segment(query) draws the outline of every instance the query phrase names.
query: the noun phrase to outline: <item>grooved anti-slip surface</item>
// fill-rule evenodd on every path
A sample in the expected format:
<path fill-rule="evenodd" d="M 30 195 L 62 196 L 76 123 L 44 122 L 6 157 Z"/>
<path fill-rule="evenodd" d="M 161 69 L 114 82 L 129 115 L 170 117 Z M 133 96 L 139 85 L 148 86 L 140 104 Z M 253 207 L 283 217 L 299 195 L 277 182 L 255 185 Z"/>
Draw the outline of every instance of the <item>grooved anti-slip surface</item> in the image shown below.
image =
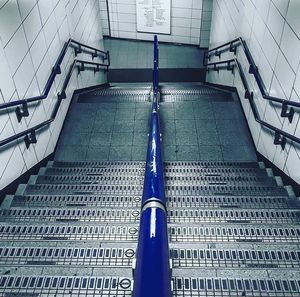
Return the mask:
<path fill-rule="evenodd" d="M 148 122 L 152 103 L 148 102 L 151 86 L 143 85 L 134 89 L 131 84 L 94 91 L 91 99 L 87 93 L 71 107 L 56 153 L 55 161 L 40 169 L 37 176 L 32 176 L 27 185 L 20 185 L 15 195 L 6 197 L 0 210 L 0 297 L 42 297 L 75 296 L 126 297 L 132 296 L 133 276 L 132 271 L 139 232 L 140 209 L 143 190 Z M 160 106 L 164 161 L 165 192 L 168 203 L 168 230 L 170 259 L 172 263 L 172 297 L 299 297 L 300 287 L 300 213 L 299 202 L 286 187 L 278 186 L 279 180 L 272 177 L 272 172 L 257 162 L 239 103 L 228 93 L 205 86 L 187 84 L 183 86 L 163 84 L 161 88 L 163 101 Z"/>

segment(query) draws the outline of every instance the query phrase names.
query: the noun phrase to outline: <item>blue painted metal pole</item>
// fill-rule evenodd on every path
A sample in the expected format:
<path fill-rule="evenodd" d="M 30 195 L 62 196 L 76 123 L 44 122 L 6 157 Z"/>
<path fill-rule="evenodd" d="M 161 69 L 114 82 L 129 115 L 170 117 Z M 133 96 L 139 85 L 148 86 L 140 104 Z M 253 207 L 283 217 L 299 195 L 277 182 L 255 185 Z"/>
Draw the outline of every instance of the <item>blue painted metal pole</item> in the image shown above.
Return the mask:
<path fill-rule="evenodd" d="M 158 39 L 156 35 L 154 37 L 154 55 L 153 72 L 153 92 L 156 93 L 158 92 L 159 77 L 158 74 L 159 56 L 158 43 Z"/>
<path fill-rule="evenodd" d="M 163 165 L 159 124 L 158 91 L 158 45 L 157 38 L 155 35 L 154 44 L 154 58 L 153 81 L 153 99 L 151 119 L 150 130 L 148 141 L 148 145 L 143 194 L 138 243 L 136 259 L 136 265 L 134 273 L 133 297 L 171 297 L 171 275 L 169 257 L 167 222 L 166 201 L 164 189 Z"/>

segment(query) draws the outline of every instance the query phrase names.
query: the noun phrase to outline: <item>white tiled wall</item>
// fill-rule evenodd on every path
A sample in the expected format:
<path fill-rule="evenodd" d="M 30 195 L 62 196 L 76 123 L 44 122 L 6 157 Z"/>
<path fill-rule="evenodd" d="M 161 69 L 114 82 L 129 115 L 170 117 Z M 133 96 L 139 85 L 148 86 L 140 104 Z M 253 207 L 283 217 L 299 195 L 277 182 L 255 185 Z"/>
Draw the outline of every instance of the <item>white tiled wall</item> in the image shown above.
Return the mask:
<path fill-rule="evenodd" d="M 102 31 L 100 17 L 99 0 L 10 0 L 0 1 L 0 103 L 40 95 L 51 72 L 53 66 L 63 45 L 70 37 L 81 42 L 100 48 L 102 44 Z M 44 158 L 53 152 L 74 90 L 79 88 L 97 84 L 107 81 L 104 73 L 100 72 L 95 76 L 93 71 L 84 71 L 78 76 L 74 72 L 67 93 L 67 97 L 61 106 L 56 120 L 46 129 L 37 133 L 37 144 L 33 145 L 27 150 L 23 141 L 6 146 L 0 149 L 0 190 Z M 57 77 L 47 99 L 37 104 L 32 104 L 29 108 L 30 117 L 23 118 L 19 124 L 14 113 L 14 108 L 0 113 L 0 140 L 4 139 L 9 136 L 33 126 L 49 118 L 69 66 L 74 57 L 73 50 L 69 48 L 62 66 L 62 74 Z M 90 60 L 90 55 L 81 54 L 78 58 Z"/>
<path fill-rule="evenodd" d="M 212 25 L 210 39 L 210 48 L 216 46 L 240 36 L 246 40 L 270 95 L 296 101 L 300 101 L 300 19 L 299 15 L 300 9 L 300 0 L 235 0 L 231 1 L 223 0 L 213 0 Z M 264 130 L 254 120 L 247 101 L 244 97 L 244 91 L 238 75 L 232 76 L 230 72 L 224 71 L 216 72 L 210 71 L 207 77 L 207 81 L 222 84 L 229 84 L 237 87 L 257 150 L 297 182 L 300 183 L 300 147 L 295 144 L 288 143 L 283 152 L 280 146 L 273 145 L 273 135 Z M 263 99 L 252 75 L 248 74 L 248 67 L 243 53 L 239 50 L 238 59 L 242 62 L 249 83 L 255 95 L 256 104 L 263 119 L 284 130 L 300 138 L 299 108 L 296 112 L 292 123 L 289 123 L 288 119 L 280 117 L 281 109 Z M 225 54 L 221 58 L 230 57 L 230 54 Z"/>
<path fill-rule="evenodd" d="M 203 16 L 202 11 L 203 2 L 212 2 L 212 0 L 171 0 L 171 35 L 158 35 L 159 40 L 165 42 L 171 42 L 198 45 L 200 44 L 200 29 L 203 24 L 202 19 Z M 142 40 L 153 40 L 153 34 L 137 32 L 136 15 L 136 0 L 100 0 L 100 7 L 101 17 L 104 35 L 109 35 L 109 30 L 107 8 L 107 1 L 108 1 L 109 14 L 111 33 L 111 37 L 126 38 Z M 201 38 L 208 40 L 208 24 L 204 24 L 206 29 L 201 32 Z M 210 4 L 206 4 L 207 10 Z"/>

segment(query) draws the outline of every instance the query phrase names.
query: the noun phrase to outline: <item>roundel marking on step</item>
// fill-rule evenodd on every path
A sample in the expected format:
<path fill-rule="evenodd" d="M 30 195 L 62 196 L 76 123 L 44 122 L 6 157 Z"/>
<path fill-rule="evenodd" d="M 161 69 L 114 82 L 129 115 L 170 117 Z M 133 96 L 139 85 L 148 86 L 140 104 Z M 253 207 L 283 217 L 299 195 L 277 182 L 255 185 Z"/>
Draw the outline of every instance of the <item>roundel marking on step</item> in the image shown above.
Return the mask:
<path fill-rule="evenodd" d="M 137 233 L 137 228 L 135 227 L 130 227 L 129 230 L 129 234 L 133 235 Z"/>
<path fill-rule="evenodd" d="M 140 202 L 141 200 L 141 198 L 139 197 L 134 197 L 133 200 L 135 202 Z"/>
<path fill-rule="evenodd" d="M 131 282 L 130 279 L 124 279 L 120 281 L 119 284 L 122 289 L 127 289 L 131 286 Z"/>
<path fill-rule="evenodd" d="M 134 217 L 138 217 L 140 214 L 140 212 L 136 210 L 132 211 L 132 216 Z"/>
<path fill-rule="evenodd" d="M 129 258 L 131 258 L 135 255 L 135 251 L 132 249 L 127 249 L 125 252 L 125 256 Z"/>

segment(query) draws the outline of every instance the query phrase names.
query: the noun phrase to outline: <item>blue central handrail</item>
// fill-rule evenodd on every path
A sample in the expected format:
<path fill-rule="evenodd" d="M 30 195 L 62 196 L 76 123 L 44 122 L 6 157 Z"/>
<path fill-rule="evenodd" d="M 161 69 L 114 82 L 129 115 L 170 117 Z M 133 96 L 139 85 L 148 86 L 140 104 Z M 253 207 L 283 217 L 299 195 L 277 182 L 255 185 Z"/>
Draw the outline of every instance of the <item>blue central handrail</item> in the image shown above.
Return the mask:
<path fill-rule="evenodd" d="M 154 37 L 154 58 L 153 81 L 153 98 L 151 118 L 145 173 L 144 185 L 142 201 L 140 222 L 138 243 L 136 259 L 136 265 L 134 271 L 133 297 L 171 297 L 171 276 L 169 256 L 168 236 L 167 227 L 167 216 L 166 201 L 164 189 L 163 162 L 161 148 L 161 137 L 159 125 L 158 61 L 158 43 L 157 36 Z"/>

